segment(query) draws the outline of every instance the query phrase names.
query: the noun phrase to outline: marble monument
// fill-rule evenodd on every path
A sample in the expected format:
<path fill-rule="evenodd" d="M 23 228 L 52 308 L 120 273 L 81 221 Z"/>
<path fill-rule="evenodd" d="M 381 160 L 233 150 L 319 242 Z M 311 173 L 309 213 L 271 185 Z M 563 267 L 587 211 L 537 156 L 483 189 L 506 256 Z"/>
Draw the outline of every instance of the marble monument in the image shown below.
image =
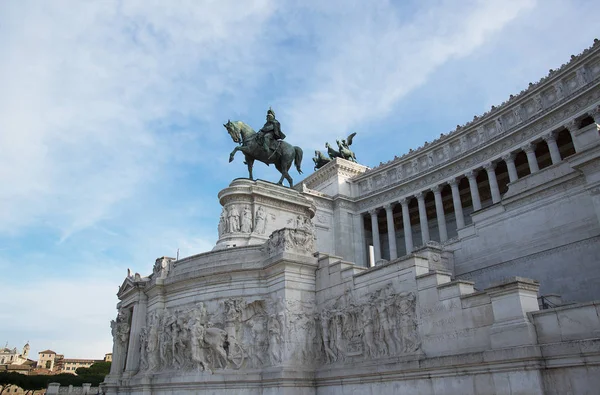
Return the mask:
<path fill-rule="evenodd" d="M 600 148 L 600 43 L 596 40 L 593 46 L 499 106 L 429 143 L 372 169 L 339 157 L 328 161 L 292 189 L 261 181 L 237 179 L 219 193 L 222 210 L 218 227 L 219 238 L 214 250 L 178 260 L 166 257 L 157 258 L 150 275 L 128 274 L 119 290 L 118 314 L 112 324 L 114 344 L 112 369 L 102 388 L 108 394 L 455 394 L 596 394 L 600 384 Z"/>

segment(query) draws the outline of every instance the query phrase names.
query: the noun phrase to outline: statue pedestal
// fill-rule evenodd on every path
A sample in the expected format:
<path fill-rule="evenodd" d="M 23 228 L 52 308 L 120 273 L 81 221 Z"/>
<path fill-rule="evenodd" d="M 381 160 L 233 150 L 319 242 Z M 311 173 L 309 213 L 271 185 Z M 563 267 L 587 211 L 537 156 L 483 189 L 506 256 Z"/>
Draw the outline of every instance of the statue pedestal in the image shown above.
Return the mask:
<path fill-rule="evenodd" d="M 295 228 L 304 229 L 312 232 L 312 225 L 310 219 L 315 215 L 316 207 L 312 200 L 304 196 L 298 191 L 278 185 L 260 180 L 236 179 L 226 188 L 221 191 L 218 196 L 223 208 L 218 228 L 219 232 L 219 238 L 213 250 L 218 250 L 233 247 L 264 244 L 275 230 L 286 228 Z"/>

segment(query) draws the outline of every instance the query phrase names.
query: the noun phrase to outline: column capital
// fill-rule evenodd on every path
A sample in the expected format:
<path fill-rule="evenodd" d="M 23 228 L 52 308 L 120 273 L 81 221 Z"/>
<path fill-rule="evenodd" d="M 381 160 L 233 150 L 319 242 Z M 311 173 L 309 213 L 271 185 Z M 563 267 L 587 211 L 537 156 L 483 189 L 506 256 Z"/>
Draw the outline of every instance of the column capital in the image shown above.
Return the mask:
<path fill-rule="evenodd" d="M 431 187 L 431 191 L 435 194 L 440 194 L 442 189 L 442 186 L 438 185 Z"/>
<path fill-rule="evenodd" d="M 523 151 L 526 153 L 530 153 L 534 152 L 536 148 L 536 144 L 532 143 L 529 143 L 522 146 Z"/>
<path fill-rule="evenodd" d="M 470 180 L 474 180 L 478 173 L 479 172 L 475 170 L 471 170 L 465 173 L 465 177 L 466 177 Z"/>
<path fill-rule="evenodd" d="M 496 167 L 497 166 L 495 162 L 489 162 L 485 164 L 484 163 L 483 167 L 486 171 L 491 172 L 489 171 L 494 171 Z"/>
<path fill-rule="evenodd" d="M 594 119 L 596 123 L 600 123 L 600 106 L 596 106 L 591 110 L 587 113 Z"/>
<path fill-rule="evenodd" d="M 414 196 L 419 200 L 424 200 L 424 195 L 423 191 L 419 191 L 421 192 L 416 193 Z"/>
<path fill-rule="evenodd" d="M 547 143 L 551 141 L 556 141 L 556 132 L 554 131 L 547 133 L 542 136 L 543 140 L 547 142 Z"/>
<path fill-rule="evenodd" d="M 379 210 L 380 209 L 374 208 L 376 209 L 372 209 L 367 212 L 372 216 L 376 216 Z"/>
<path fill-rule="evenodd" d="M 502 156 L 502 160 L 504 160 L 506 162 L 513 162 L 516 156 L 516 154 L 512 152 L 509 153 Z"/>
<path fill-rule="evenodd" d="M 453 178 L 447 181 L 447 183 L 453 188 L 459 185 L 457 184 L 459 183 L 457 179 L 455 178 Z"/>
<path fill-rule="evenodd" d="M 392 209 L 393 205 L 392 203 L 387 203 L 383 205 L 383 208 L 387 211 Z"/>
<path fill-rule="evenodd" d="M 399 203 L 403 206 L 407 206 L 409 201 L 409 197 L 405 197 L 401 199 L 400 198 Z"/>
<path fill-rule="evenodd" d="M 579 129 L 578 124 L 578 122 L 574 120 L 572 120 L 564 124 L 564 127 L 570 131 L 571 132 L 573 132 Z"/>

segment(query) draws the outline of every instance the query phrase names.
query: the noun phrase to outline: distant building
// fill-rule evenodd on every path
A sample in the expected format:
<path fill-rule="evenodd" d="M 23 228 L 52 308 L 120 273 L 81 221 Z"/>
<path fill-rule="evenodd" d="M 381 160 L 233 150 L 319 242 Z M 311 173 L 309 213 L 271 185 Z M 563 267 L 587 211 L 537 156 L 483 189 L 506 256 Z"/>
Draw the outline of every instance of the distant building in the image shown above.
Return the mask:
<path fill-rule="evenodd" d="M 57 355 L 54 351 L 50 350 L 45 350 L 38 353 L 38 365 L 37 363 L 38 368 L 46 369 L 54 372 L 57 356 Z"/>
<path fill-rule="evenodd" d="M 92 365 L 97 362 L 103 362 L 103 360 L 83 359 L 68 359 L 64 358 L 63 361 L 63 366 L 60 373 L 69 373 L 76 374 L 75 372 L 77 368 L 88 368 Z"/>
<path fill-rule="evenodd" d="M 8 343 L 4 348 L 0 349 L 0 365 L 8 364 L 17 365 L 21 365 L 28 361 L 28 355 L 30 348 L 29 343 L 26 343 L 23 349 L 22 353 L 19 353 L 16 347 L 12 348 L 13 349 L 8 348 Z"/>
<path fill-rule="evenodd" d="M 99 362 L 110 361 L 112 360 L 112 353 L 105 354 L 104 360 L 88 359 L 81 359 L 65 358 L 63 354 L 58 354 L 51 350 L 45 350 L 38 353 L 39 356 L 37 365 L 36 374 L 49 374 L 70 373 L 75 374 L 77 368 L 88 368 L 95 363 Z"/>

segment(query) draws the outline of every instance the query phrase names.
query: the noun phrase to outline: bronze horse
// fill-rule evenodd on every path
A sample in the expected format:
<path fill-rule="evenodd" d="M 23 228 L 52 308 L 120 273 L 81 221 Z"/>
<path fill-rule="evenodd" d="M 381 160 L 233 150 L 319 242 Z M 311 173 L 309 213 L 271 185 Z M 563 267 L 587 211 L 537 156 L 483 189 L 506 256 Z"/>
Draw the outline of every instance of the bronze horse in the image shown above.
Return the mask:
<path fill-rule="evenodd" d="M 235 143 L 242 144 L 234 148 L 229 157 L 229 162 L 233 161 L 236 152 L 240 151 L 244 154 L 249 174 L 249 178 L 253 179 L 252 169 L 255 159 L 268 165 L 273 163 L 282 176 L 277 184 L 282 185 L 285 177 L 291 188 L 294 182 L 288 172 L 293 162 L 298 172 L 302 175 L 301 166 L 303 152 L 301 148 L 280 140 L 275 150 L 265 151 L 262 145 L 257 138 L 258 134 L 248 125 L 241 121 L 228 121 L 224 126 Z"/>

